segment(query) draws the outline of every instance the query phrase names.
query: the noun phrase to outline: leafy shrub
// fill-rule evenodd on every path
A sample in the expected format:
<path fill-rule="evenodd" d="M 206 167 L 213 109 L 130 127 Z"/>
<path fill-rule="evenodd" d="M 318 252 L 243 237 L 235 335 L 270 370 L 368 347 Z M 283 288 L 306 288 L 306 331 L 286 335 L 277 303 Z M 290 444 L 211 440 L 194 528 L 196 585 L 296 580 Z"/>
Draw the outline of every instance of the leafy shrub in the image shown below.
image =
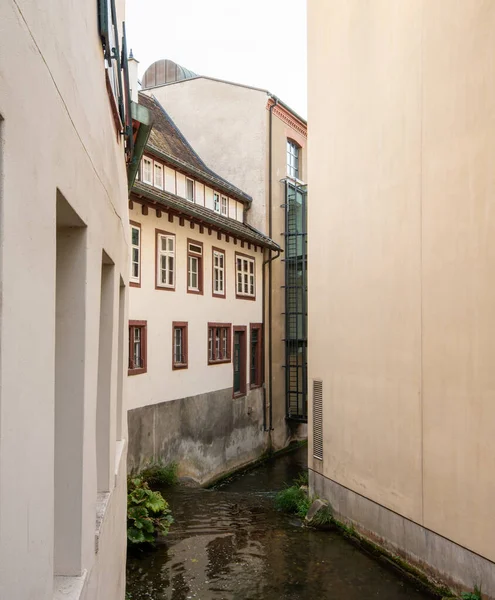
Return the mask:
<path fill-rule="evenodd" d="M 294 481 L 294 486 L 308 486 L 309 484 L 309 475 L 308 471 L 302 471 L 296 478 Z"/>
<path fill-rule="evenodd" d="M 132 544 L 149 543 L 153 543 L 158 534 L 166 535 L 173 521 L 168 504 L 162 496 L 160 492 L 150 490 L 148 484 L 140 478 L 133 478 L 128 481 L 127 514 L 127 534 L 128 542 Z"/>
<path fill-rule="evenodd" d="M 476 586 L 475 585 L 474 592 L 466 593 L 462 593 L 461 596 L 462 600 L 482 600 L 482 598 L 481 589 Z"/>
<path fill-rule="evenodd" d="M 305 517 L 311 505 L 311 501 L 306 492 L 297 485 L 297 486 L 288 487 L 277 494 L 275 498 L 275 505 L 277 509 L 288 513 L 295 514 L 302 518 Z"/>
<path fill-rule="evenodd" d="M 314 516 L 311 521 L 311 526 L 318 528 L 327 528 L 333 525 L 334 522 L 332 510 L 330 506 L 326 506 L 318 511 Z"/>
<path fill-rule="evenodd" d="M 139 473 L 139 477 L 145 481 L 153 488 L 157 487 L 172 486 L 176 484 L 178 479 L 177 475 L 178 465 L 175 463 L 166 464 L 161 461 L 150 464 Z"/>

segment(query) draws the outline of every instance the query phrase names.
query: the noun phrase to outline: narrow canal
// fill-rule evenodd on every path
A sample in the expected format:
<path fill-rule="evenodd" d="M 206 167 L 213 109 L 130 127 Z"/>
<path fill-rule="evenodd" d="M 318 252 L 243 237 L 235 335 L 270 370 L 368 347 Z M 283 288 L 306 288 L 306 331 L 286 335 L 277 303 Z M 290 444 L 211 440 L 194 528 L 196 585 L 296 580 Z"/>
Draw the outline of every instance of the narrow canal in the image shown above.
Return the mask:
<path fill-rule="evenodd" d="M 275 459 L 212 490 L 181 487 L 164 490 L 164 495 L 170 504 L 175 520 L 166 541 L 150 554 L 129 556 L 127 574 L 129 597 L 133 600 L 327 600 L 364 600 L 374 598 L 385 600 L 424 600 L 431 597 L 415 589 L 411 583 L 402 580 L 375 560 L 362 553 L 336 533 L 318 531 L 303 527 L 299 519 L 277 512 L 272 504 L 275 494 L 306 468 L 306 447 Z"/>

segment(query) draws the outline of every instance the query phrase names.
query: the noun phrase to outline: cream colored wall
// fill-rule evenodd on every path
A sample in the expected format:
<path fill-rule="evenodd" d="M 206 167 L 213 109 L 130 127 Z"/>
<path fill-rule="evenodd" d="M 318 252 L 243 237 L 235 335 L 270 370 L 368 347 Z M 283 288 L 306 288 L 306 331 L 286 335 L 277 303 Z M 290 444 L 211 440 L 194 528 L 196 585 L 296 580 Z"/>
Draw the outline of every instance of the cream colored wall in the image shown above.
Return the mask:
<path fill-rule="evenodd" d="M 495 216 L 492 210 L 495 187 L 493 160 L 495 149 L 495 131 L 491 125 L 495 118 L 495 73 L 491 57 L 495 49 L 495 5 L 477 0 L 452 6 L 442 3 L 424 3 L 423 45 L 422 246 L 423 325 L 424 513 L 425 524 L 495 562 L 495 523 L 493 516 L 495 497 L 495 440 L 493 425 L 495 421 L 495 339 L 494 287 L 492 281 L 495 264 Z"/>
<path fill-rule="evenodd" d="M 265 233 L 265 205 L 266 171 L 259 166 L 265 164 L 267 148 L 266 135 L 267 122 L 265 109 L 267 98 L 265 92 L 201 78 L 154 88 L 145 92 L 154 95 L 165 109 L 208 167 L 253 197 L 253 203 L 247 218 L 251 224 Z"/>
<path fill-rule="evenodd" d="M 129 376 L 128 381 L 128 405 L 130 409 L 232 387 L 233 373 L 232 363 L 208 365 L 208 322 L 220 322 L 247 326 L 247 361 L 249 361 L 249 324 L 261 322 L 262 304 L 261 288 L 263 255 L 259 247 L 256 252 L 231 241 L 227 244 L 224 234 L 219 241 L 216 232 L 200 234 L 197 224 L 193 231 L 188 221 L 181 227 L 177 216 L 171 224 L 166 213 L 162 213 L 162 218 L 157 218 L 154 210 L 150 208 L 147 216 L 142 215 L 140 204 L 134 203 L 133 209 L 129 211 L 130 219 L 141 224 L 142 247 L 141 266 L 141 287 L 130 289 L 130 319 L 147 320 L 147 373 Z M 155 290 L 155 228 L 176 234 L 176 291 Z M 235 299 L 235 252 L 240 252 L 254 257 L 256 264 L 256 300 Z M 204 295 L 187 294 L 187 238 L 203 243 Z M 172 370 L 172 321 L 188 321 L 189 367 L 182 370 Z M 212 297 L 212 245 L 226 251 L 226 299 Z M 249 368 L 246 380 L 249 386 Z"/>
<path fill-rule="evenodd" d="M 98 35 L 96 3 L 76 3 L 67 8 L 53 4 L 43 5 L 30 0 L 20 3 L 7 0 L 0 4 L 0 245 L 0 598 L 50 600 L 54 597 L 54 527 L 62 515 L 53 505 L 63 497 L 54 491 L 54 462 L 77 464 L 77 487 L 66 489 L 67 504 L 72 512 L 70 525 L 79 531 L 79 540 L 67 539 L 72 551 L 66 562 L 76 567 L 65 575 L 82 575 L 85 584 L 69 598 L 89 598 L 87 592 L 98 569 L 104 573 L 105 589 L 94 585 L 90 600 L 116 600 L 124 598 L 125 548 L 125 488 L 113 489 L 103 525 L 112 521 L 112 561 L 95 552 L 97 486 L 96 477 L 96 411 L 101 273 L 103 248 L 114 262 L 114 315 L 112 343 L 118 347 L 119 279 L 128 280 L 128 229 L 126 176 L 122 145 L 115 131 L 105 84 L 102 51 Z M 72 401 L 81 400 L 83 419 L 66 425 L 79 434 L 65 454 L 54 455 L 55 419 L 55 342 L 56 308 L 56 209 L 57 189 L 83 221 L 85 233 L 84 292 L 75 304 L 84 307 L 86 316 L 77 332 L 83 348 L 83 361 L 76 363 L 71 356 L 65 356 L 66 377 L 74 376 Z M 108 433 L 115 458 L 117 430 L 126 437 L 126 427 L 121 414 L 117 415 L 117 391 L 118 356 L 115 352 L 112 363 L 113 384 L 110 402 L 114 409 Z M 118 473 L 125 473 L 125 451 L 118 463 Z M 64 580 L 78 584 L 74 576 Z"/>
<path fill-rule="evenodd" d="M 243 203 L 235 200 L 227 195 L 217 191 L 194 178 L 187 176 L 194 181 L 195 199 L 195 203 L 208 208 L 214 211 L 214 203 L 213 196 L 214 192 L 218 193 L 220 197 L 227 197 L 227 214 L 230 218 L 234 218 L 238 221 L 243 222 L 244 218 L 244 207 Z M 186 198 L 186 179 L 186 175 L 167 166 L 161 161 L 146 153 L 145 157 L 163 166 L 164 176 L 164 190 L 183 198 Z M 141 163 L 140 176 L 141 181 L 143 181 L 142 173 L 143 169 Z"/>
<path fill-rule="evenodd" d="M 486 557 L 495 561 L 493 508 L 495 439 L 492 424 L 495 418 L 494 323 L 492 274 L 494 266 L 494 220 L 490 207 L 495 186 L 493 175 L 495 96 L 495 74 L 490 60 L 494 50 L 495 5 L 478 0 L 456 3 L 427 0 L 398 3 L 382 0 L 365 6 L 358 0 L 339 0 L 328 4 L 312 0 L 308 3 L 309 124 L 309 381 L 322 378 L 324 403 L 324 463 L 313 459 L 310 439 L 310 466 L 341 484 Z"/>

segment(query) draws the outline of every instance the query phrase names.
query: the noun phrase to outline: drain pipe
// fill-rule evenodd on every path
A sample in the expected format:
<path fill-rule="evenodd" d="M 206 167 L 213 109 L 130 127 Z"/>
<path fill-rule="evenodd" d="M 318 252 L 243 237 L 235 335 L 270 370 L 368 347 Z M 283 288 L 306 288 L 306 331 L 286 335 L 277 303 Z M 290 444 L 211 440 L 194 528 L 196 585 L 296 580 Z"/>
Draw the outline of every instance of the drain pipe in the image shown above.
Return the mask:
<path fill-rule="evenodd" d="M 269 293 L 268 302 L 268 315 L 269 337 L 269 345 L 268 349 L 269 353 L 268 363 L 269 371 L 269 431 L 273 430 L 272 422 L 273 420 L 273 362 L 272 323 L 272 261 L 280 256 L 280 249 L 277 255 L 272 257 L 270 252 L 270 258 L 268 261 Z M 273 233 L 272 214 L 272 185 L 273 181 L 272 168 L 272 135 L 273 109 L 278 103 L 278 98 L 271 96 L 273 103 L 270 107 L 269 114 L 269 186 L 268 209 L 269 219 L 268 232 L 271 240 Z"/>
<path fill-rule="evenodd" d="M 272 359 L 272 353 L 271 336 L 272 328 L 271 305 L 271 262 L 280 256 L 282 250 L 278 249 L 276 254 L 263 261 L 262 274 L 264 285 L 265 283 L 266 264 L 270 264 L 269 299 L 269 317 L 268 321 L 269 337 L 269 370 L 270 382 L 269 405 L 269 426 L 267 429 L 266 408 L 267 410 L 265 373 L 266 369 L 265 364 L 265 332 L 266 328 L 265 323 L 265 284 L 264 287 L 264 292 L 262 296 L 263 333 L 263 356 L 262 360 L 263 376 L 263 431 L 265 432 L 273 430 L 272 423 L 272 394 L 271 375 L 272 371 L 271 367 Z"/>

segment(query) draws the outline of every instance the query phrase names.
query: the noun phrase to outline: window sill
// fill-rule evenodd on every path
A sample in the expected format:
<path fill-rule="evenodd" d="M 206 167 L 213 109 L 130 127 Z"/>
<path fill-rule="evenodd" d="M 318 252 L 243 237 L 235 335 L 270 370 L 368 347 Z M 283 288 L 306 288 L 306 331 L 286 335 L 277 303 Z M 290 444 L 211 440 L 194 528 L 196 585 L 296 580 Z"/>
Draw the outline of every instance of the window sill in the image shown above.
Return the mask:
<path fill-rule="evenodd" d="M 141 283 L 139 280 L 138 282 L 134 281 L 130 281 L 129 284 L 130 287 L 134 287 L 139 288 L 141 287 Z"/>
<path fill-rule="evenodd" d="M 160 285 L 155 285 L 155 289 L 157 290 L 166 291 L 175 291 L 175 287 L 166 286 Z"/>
<path fill-rule="evenodd" d="M 111 494 L 110 492 L 100 492 L 97 494 L 96 511 L 96 522 L 95 545 L 95 554 L 98 554 L 99 548 L 99 540 L 103 523 L 109 502 Z"/>
<path fill-rule="evenodd" d="M 262 386 L 262 384 L 253 384 L 251 385 L 250 383 L 250 388 L 249 388 L 250 390 L 257 389 L 261 388 Z"/>
<path fill-rule="evenodd" d="M 115 450 L 114 485 L 112 492 L 101 492 L 97 493 L 96 511 L 95 549 L 95 554 L 98 554 L 99 550 L 99 542 L 102 529 L 111 495 L 117 486 L 119 473 L 121 472 L 121 464 L 124 453 L 125 445 L 125 440 L 120 440 L 116 442 Z"/>
<path fill-rule="evenodd" d="M 128 376 L 130 376 L 142 374 L 147 372 L 147 367 L 143 367 L 145 368 L 133 369 L 128 369 Z"/>
<path fill-rule="evenodd" d="M 200 290 L 188 289 L 187 292 L 189 294 L 199 295 L 203 295 L 203 290 Z"/>
<path fill-rule="evenodd" d="M 173 370 L 179 370 L 186 369 L 188 368 L 188 364 L 186 363 L 176 363 L 172 365 Z"/>
<path fill-rule="evenodd" d="M 236 399 L 244 397 L 247 395 L 246 391 L 240 391 L 242 392 L 233 393 L 233 399 Z"/>
<path fill-rule="evenodd" d="M 236 294 L 236 299 L 244 300 L 255 301 L 256 300 L 256 296 L 245 295 L 237 293 Z"/>
<path fill-rule="evenodd" d="M 215 298 L 220 298 L 224 299 L 226 298 L 226 294 L 224 293 L 218 293 L 212 292 L 212 296 Z"/>
<path fill-rule="evenodd" d="M 213 360 L 208 360 L 208 365 L 226 364 L 231 363 L 231 358 L 225 358 L 227 359 Z"/>
<path fill-rule="evenodd" d="M 55 576 L 53 584 L 53 600 L 78 600 L 80 599 L 85 586 L 87 575 L 86 569 L 81 576 Z"/>

